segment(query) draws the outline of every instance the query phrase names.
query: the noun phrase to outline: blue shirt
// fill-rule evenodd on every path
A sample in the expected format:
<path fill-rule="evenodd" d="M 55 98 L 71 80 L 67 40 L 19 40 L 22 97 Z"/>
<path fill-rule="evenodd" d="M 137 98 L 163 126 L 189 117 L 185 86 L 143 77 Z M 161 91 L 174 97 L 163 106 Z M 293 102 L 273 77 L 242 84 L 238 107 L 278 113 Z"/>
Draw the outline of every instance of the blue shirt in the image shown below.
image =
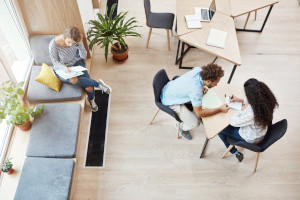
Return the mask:
<path fill-rule="evenodd" d="M 189 102 L 191 102 L 193 106 L 197 107 L 202 106 L 202 101 L 203 91 L 204 87 L 202 78 L 199 73 L 203 70 L 199 67 L 194 67 L 194 69 L 188 72 L 176 79 L 171 81 L 167 84 L 166 84 L 162 90 L 161 96 L 161 100 L 162 104 L 167 105 L 165 106 L 183 104 Z"/>

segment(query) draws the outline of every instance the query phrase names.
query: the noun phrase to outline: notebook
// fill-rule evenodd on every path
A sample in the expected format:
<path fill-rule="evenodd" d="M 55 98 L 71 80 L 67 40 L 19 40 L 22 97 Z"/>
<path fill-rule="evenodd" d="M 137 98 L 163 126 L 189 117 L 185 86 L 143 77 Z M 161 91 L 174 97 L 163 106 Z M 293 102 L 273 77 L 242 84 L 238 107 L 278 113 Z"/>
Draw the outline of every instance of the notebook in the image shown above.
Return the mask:
<path fill-rule="evenodd" d="M 229 100 L 229 96 L 227 96 L 225 100 L 225 103 L 231 108 L 237 110 L 241 110 L 242 108 L 242 103 L 240 102 L 232 102 Z"/>
<path fill-rule="evenodd" d="M 61 77 L 65 79 L 68 79 L 79 76 L 84 74 L 83 71 L 87 70 L 87 69 L 81 66 L 74 66 L 72 67 L 71 68 L 71 72 L 65 72 L 65 70 L 60 70 L 62 69 L 56 70 L 55 69 L 55 73 Z"/>
<path fill-rule="evenodd" d="M 202 28 L 202 26 L 200 21 L 201 17 L 197 15 L 185 15 L 186 22 L 189 29 L 196 28 Z"/>
<path fill-rule="evenodd" d="M 210 109 L 219 107 L 223 104 L 217 95 L 214 91 L 215 90 L 211 89 L 203 96 L 202 101 L 202 107 L 206 109 Z"/>
<path fill-rule="evenodd" d="M 206 44 L 210 46 L 218 47 L 221 48 L 225 48 L 226 41 L 228 33 L 224 31 L 219 30 L 211 28 Z"/>

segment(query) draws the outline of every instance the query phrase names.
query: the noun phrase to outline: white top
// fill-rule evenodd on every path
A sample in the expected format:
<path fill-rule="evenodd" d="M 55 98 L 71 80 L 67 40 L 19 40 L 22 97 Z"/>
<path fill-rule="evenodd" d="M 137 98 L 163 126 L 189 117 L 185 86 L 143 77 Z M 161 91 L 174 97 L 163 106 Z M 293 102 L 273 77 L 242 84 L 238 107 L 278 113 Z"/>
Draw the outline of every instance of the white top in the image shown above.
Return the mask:
<path fill-rule="evenodd" d="M 255 125 L 254 117 L 254 113 L 250 104 L 248 104 L 248 105 L 244 110 L 240 111 L 237 112 L 232 118 L 229 124 L 235 127 L 240 127 L 239 132 L 240 135 L 246 142 L 251 143 L 259 143 L 264 137 L 267 131 L 268 127 L 264 128 L 264 129 L 260 127 Z"/>

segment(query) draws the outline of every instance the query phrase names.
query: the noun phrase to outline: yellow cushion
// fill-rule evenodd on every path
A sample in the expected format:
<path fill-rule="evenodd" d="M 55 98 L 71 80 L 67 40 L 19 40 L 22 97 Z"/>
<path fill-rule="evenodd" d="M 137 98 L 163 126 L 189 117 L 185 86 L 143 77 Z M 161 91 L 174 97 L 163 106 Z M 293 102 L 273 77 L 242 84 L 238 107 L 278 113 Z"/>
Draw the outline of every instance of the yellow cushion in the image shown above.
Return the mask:
<path fill-rule="evenodd" d="M 47 64 L 43 63 L 42 65 L 42 69 L 40 73 L 36 79 L 35 80 L 45 85 L 58 92 L 59 92 L 62 84 L 62 81 L 57 77 L 53 71 Z"/>

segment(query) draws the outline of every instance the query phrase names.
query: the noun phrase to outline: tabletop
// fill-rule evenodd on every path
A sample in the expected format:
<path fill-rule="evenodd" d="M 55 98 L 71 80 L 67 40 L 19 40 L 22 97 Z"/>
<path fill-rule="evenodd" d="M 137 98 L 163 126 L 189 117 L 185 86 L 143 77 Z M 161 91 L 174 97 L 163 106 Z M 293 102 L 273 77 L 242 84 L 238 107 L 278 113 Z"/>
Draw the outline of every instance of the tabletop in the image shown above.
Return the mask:
<path fill-rule="evenodd" d="M 232 109 L 231 109 L 226 113 L 220 113 L 213 115 L 209 117 L 203 117 L 202 119 L 203 123 L 206 133 L 208 139 L 210 139 L 214 137 L 219 134 L 222 130 L 228 126 L 232 117 L 237 111 Z M 224 83 L 220 83 L 219 85 L 211 89 L 215 91 L 215 92 L 222 102 L 225 102 L 225 94 L 228 96 L 234 95 L 240 98 L 245 98 L 245 95 L 244 90 L 242 87 L 238 87 L 233 85 Z"/>

